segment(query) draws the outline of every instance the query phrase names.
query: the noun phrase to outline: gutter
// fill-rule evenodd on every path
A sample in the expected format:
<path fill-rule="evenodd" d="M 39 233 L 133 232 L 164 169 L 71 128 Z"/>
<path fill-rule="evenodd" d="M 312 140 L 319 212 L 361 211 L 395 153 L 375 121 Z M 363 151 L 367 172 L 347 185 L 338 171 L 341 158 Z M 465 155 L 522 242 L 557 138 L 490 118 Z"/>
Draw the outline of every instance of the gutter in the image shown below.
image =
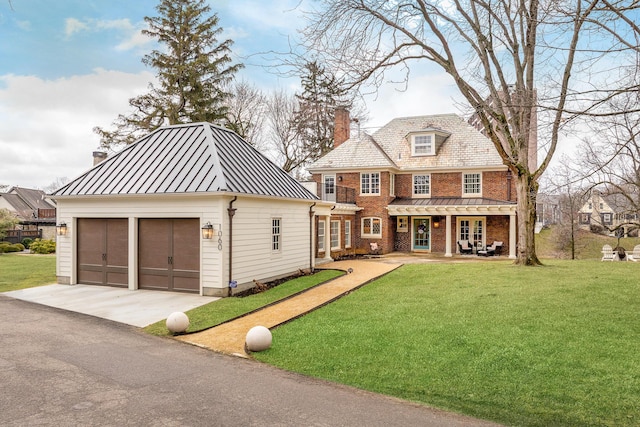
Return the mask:
<path fill-rule="evenodd" d="M 233 196 L 235 197 L 230 201 L 228 209 L 227 208 L 229 219 L 229 262 L 228 273 L 229 281 L 228 292 L 228 296 L 232 296 L 232 289 L 231 285 L 232 281 L 233 266 L 232 262 L 233 258 L 233 218 L 237 210 L 236 208 L 233 208 L 233 203 L 237 200 L 237 196 Z"/>

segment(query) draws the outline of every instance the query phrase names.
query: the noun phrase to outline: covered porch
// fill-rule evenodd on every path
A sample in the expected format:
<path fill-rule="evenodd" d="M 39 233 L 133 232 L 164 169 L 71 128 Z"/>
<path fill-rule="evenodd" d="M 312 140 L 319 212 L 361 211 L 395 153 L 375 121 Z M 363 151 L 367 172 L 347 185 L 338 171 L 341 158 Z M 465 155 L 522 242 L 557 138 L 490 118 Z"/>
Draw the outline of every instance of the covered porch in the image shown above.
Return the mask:
<path fill-rule="evenodd" d="M 443 253 L 444 257 L 451 257 L 458 252 L 458 241 L 467 240 L 476 248 L 485 247 L 496 241 L 501 241 L 507 250 L 506 254 L 511 260 L 516 258 L 517 233 L 516 228 L 516 203 L 480 198 L 426 198 L 424 199 L 396 199 L 387 208 L 390 216 L 396 218 L 396 246 L 400 251 L 432 253 Z"/>

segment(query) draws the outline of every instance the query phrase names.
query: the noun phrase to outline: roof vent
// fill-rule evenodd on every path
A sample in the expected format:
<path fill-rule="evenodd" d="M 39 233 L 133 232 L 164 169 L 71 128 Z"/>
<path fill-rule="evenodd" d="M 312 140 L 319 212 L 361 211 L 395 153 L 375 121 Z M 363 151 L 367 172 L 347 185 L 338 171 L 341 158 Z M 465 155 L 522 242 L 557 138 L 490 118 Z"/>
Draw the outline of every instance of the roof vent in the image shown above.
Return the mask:
<path fill-rule="evenodd" d="M 94 151 L 93 154 L 93 166 L 94 166 L 100 163 L 106 159 L 107 157 L 107 153 L 102 151 Z"/>

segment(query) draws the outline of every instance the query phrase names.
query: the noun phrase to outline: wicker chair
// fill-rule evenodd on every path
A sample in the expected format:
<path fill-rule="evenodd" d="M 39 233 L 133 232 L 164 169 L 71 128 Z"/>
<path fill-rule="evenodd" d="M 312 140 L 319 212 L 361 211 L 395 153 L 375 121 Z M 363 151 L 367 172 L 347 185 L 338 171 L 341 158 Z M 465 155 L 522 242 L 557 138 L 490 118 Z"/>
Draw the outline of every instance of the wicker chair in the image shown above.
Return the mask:
<path fill-rule="evenodd" d="M 468 240 L 460 240 L 456 243 L 458 244 L 460 254 L 472 254 L 473 250 L 473 248 Z"/>

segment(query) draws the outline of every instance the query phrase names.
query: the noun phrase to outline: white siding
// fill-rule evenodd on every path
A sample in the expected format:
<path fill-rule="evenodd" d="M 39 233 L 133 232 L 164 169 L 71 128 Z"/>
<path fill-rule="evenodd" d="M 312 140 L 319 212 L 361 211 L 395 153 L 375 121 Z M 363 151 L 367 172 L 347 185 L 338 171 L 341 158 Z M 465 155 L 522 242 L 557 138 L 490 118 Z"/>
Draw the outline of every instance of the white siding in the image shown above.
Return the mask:
<path fill-rule="evenodd" d="M 222 235 L 209 240 L 201 239 L 201 292 L 225 295 L 230 279 L 237 281 L 239 285 L 250 284 L 255 280 L 264 281 L 310 267 L 310 231 L 309 208 L 312 202 L 275 199 L 238 197 L 232 206 L 237 210 L 233 220 L 233 277 L 229 278 L 229 218 L 227 210 L 233 197 L 204 195 L 193 196 L 175 195 L 166 196 L 150 195 L 146 196 L 82 197 L 69 199 L 63 198 L 58 200 L 58 222 L 65 221 L 69 226 L 67 236 L 58 236 L 57 261 L 57 273 L 60 283 L 77 283 L 75 250 L 77 218 L 129 218 L 130 229 L 129 250 L 129 267 L 130 289 L 137 289 L 137 218 L 199 218 L 202 225 L 208 221 L 221 229 Z M 281 250 L 276 252 L 271 251 L 271 221 L 273 217 L 281 218 L 282 234 Z"/>

